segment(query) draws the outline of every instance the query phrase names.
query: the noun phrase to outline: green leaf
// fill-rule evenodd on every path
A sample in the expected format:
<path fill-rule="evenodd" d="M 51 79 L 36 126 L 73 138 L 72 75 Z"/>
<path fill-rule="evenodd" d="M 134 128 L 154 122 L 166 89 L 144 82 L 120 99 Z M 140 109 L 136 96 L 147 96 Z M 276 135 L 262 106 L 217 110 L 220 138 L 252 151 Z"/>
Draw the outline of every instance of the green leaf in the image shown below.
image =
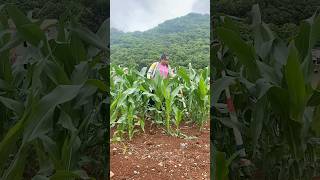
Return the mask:
<path fill-rule="evenodd" d="M 8 179 L 17 180 L 22 179 L 22 177 L 26 163 L 27 163 L 27 158 L 28 154 L 27 147 L 21 147 L 18 152 L 15 156 L 15 157 L 9 168 L 8 168 L 4 174 L 3 178 L 1 179 Z"/>
<path fill-rule="evenodd" d="M 225 155 L 226 157 L 225 153 L 217 151 L 216 150 L 215 161 L 215 176 L 214 174 L 215 179 L 220 180 L 228 180 L 228 176 L 229 172 L 227 164 L 227 161 Z"/>
<path fill-rule="evenodd" d="M 296 160 L 300 160 L 303 158 L 304 154 L 302 137 L 301 134 L 302 126 L 300 122 L 289 120 L 291 119 L 282 119 L 282 124 L 283 124 L 287 125 L 283 127 L 285 127 L 284 134 L 285 135 L 287 140 L 290 147 L 291 152 Z"/>
<path fill-rule="evenodd" d="M 0 48 L 0 52 L 1 54 L 8 50 L 9 50 L 16 47 L 22 43 L 22 38 L 19 36 L 14 36 L 9 42 L 2 47 Z"/>
<path fill-rule="evenodd" d="M 267 81 L 264 79 L 258 79 L 254 87 L 254 89 L 254 91 L 252 92 L 254 96 L 258 99 L 262 98 L 268 91 L 273 85 L 272 85 Z M 253 89 L 252 87 L 251 89 L 248 90 L 250 90 Z"/>
<path fill-rule="evenodd" d="M 184 81 L 189 85 L 190 85 L 190 78 L 185 68 L 184 67 L 180 67 L 178 70 L 177 74 L 182 78 L 183 78 Z"/>
<path fill-rule="evenodd" d="M 278 64 L 278 69 L 282 68 L 282 65 L 285 65 L 287 60 L 288 54 L 288 50 L 289 52 L 287 45 L 282 41 L 278 39 L 277 38 L 274 42 L 273 55 L 274 59 L 276 60 L 276 64 Z"/>
<path fill-rule="evenodd" d="M 79 175 L 73 172 L 69 171 L 58 170 L 51 178 L 50 176 L 50 180 L 56 180 L 67 179 L 71 179 L 82 178 Z"/>
<path fill-rule="evenodd" d="M 6 51 L 0 54 L 0 77 L 4 79 L 7 82 L 12 82 L 13 78 L 12 71 L 11 63 L 9 57 L 9 51 Z"/>
<path fill-rule="evenodd" d="M 285 68 L 286 81 L 288 86 L 288 90 L 290 98 L 290 102 L 291 104 L 289 108 L 290 108 L 290 112 L 291 118 L 295 120 L 296 121 L 301 122 L 302 120 L 302 116 L 304 111 L 304 107 L 306 104 L 306 91 L 303 73 L 300 67 L 298 51 L 297 50 L 294 46 L 295 45 L 291 44 L 288 58 L 286 67 Z"/>
<path fill-rule="evenodd" d="M 270 88 L 267 94 L 268 96 L 268 100 L 270 101 L 273 111 L 279 114 L 282 119 L 287 119 L 289 116 L 290 109 L 289 95 L 288 91 L 287 90 L 280 87 L 278 87 L 274 86 Z M 285 107 L 289 107 L 289 108 L 283 108 Z"/>
<path fill-rule="evenodd" d="M 228 29 L 219 27 L 217 29 L 217 34 L 220 39 L 228 46 L 233 53 L 235 53 L 241 63 L 245 66 L 248 71 L 247 77 L 251 80 L 255 80 L 257 79 L 259 75 L 255 59 L 255 53 L 252 47 L 245 42 L 245 41 L 240 38 L 240 35 Z"/>
<path fill-rule="evenodd" d="M 27 16 L 22 13 L 16 6 L 12 5 L 7 5 L 7 11 L 9 15 L 13 21 L 16 26 L 18 32 L 20 36 L 26 40 L 33 45 L 37 47 L 40 42 L 40 41 L 45 39 L 45 35 L 38 25 L 32 23 L 27 17 Z"/>
<path fill-rule="evenodd" d="M 252 18 L 252 22 L 253 26 L 256 26 L 261 24 L 262 22 L 260 9 L 258 4 L 256 4 L 252 6 L 251 14 Z"/>
<path fill-rule="evenodd" d="M 180 92 L 183 87 L 184 86 L 179 85 L 181 86 L 176 87 L 172 92 L 171 94 L 171 98 L 175 98 L 179 92 Z"/>
<path fill-rule="evenodd" d="M 311 18 L 314 19 L 311 23 L 312 23 L 312 25 L 310 35 L 310 42 L 309 47 L 313 49 L 316 44 L 320 39 L 320 16 L 315 16 L 316 14 Z"/>
<path fill-rule="evenodd" d="M 33 177 L 32 180 L 49 180 L 49 178 L 43 175 L 37 175 Z"/>
<path fill-rule="evenodd" d="M 70 130 L 72 132 L 76 132 L 77 130 L 73 123 L 72 119 L 71 118 L 65 111 L 61 110 L 60 117 L 58 123 L 59 124 L 66 129 Z"/>
<path fill-rule="evenodd" d="M 70 28 L 73 33 L 77 34 L 77 36 L 83 40 L 85 42 L 99 49 L 104 50 L 108 50 L 107 47 L 107 45 L 103 43 L 100 39 L 101 38 L 92 32 L 86 29 L 79 26 L 80 25 L 73 24 L 71 28 Z"/>
<path fill-rule="evenodd" d="M 305 22 L 302 23 L 301 28 L 302 29 L 299 34 L 299 35 L 296 39 L 296 44 L 300 46 L 299 52 L 303 61 L 302 67 L 304 74 L 305 81 L 308 82 L 310 81 L 313 75 L 314 70 L 314 66 L 312 62 L 312 56 L 311 52 L 312 50 L 320 39 L 320 16 L 315 17 L 316 14 L 315 14 Z M 308 27 L 303 29 L 302 28 L 303 26 Z"/>
<path fill-rule="evenodd" d="M 71 100 L 75 98 L 78 94 L 81 87 L 82 86 L 76 85 L 61 85 L 59 86 L 58 86 L 51 92 L 42 98 L 36 106 L 37 111 L 34 111 L 28 119 L 28 126 L 25 131 L 24 133 L 23 142 L 24 143 L 31 141 L 36 138 L 41 136 L 42 135 L 48 130 L 46 128 L 45 130 L 46 124 L 51 118 L 54 109 L 57 105 L 62 104 Z"/>
<path fill-rule="evenodd" d="M 74 157 L 75 157 L 78 155 L 79 149 L 81 145 L 81 141 L 79 137 L 78 138 L 77 133 L 72 133 L 71 136 L 67 136 L 62 147 L 61 155 L 61 159 L 65 170 L 69 170 L 76 165 L 77 162 L 76 161 L 72 161 Z"/>
<path fill-rule="evenodd" d="M 110 25 L 110 18 L 108 19 L 106 19 L 101 25 L 96 34 L 99 36 L 101 41 L 105 44 L 109 44 L 110 34 L 110 28 L 107 27 Z"/>
<path fill-rule="evenodd" d="M 234 83 L 235 83 L 234 78 L 230 77 L 225 77 L 218 79 L 214 84 L 212 90 L 214 92 L 212 98 L 211 97 L 212 102 L 211 100 L 211 105 L 215 106 L 215 105 L 218 101 L 220 97 L 220 95 L 224 89 L 225 90 L 228 87 Z"/>
<path fill-rule="evenodd" d="M 28 42 L 33 45 L 37 47 L 38 47 L 40 42 L 43 40 L 45 40 L 45 36 L 44 32 L 40 29 L 38 25 L 34 24 L 25 24 L 27 25 L 22 25 L 22 26 L 17 28 L 17 30 L 20 36 Z"/>
<path fill-rule="evenodd" d="M 199 81 L 198 88 L 199 95 L 201 100 L 205 100 L 204 99 L 207 94 L 207 87 L 205 82 L 204 81 L 203 77 L 201 76 Z"/>
<path fill-rule="evenodd" d="M 65 29 L 64 25 L 65 26 L 64 22 L 61 20 L 60 19 L 57 29 L 58 33 L 57 38 L 56 38 L 58 42 L 65 42 L 66 40 L 66 36 Z"/>
<path fill-rule="evenodd" d="M 5 81 L 1 79 L 0 80 L 0 89 L 2 90 L 9 91 L 13 90 L 13 89 L 10 84 L 9 84 Z"/>
<path fill-rule="evenodd" d="M 145 120 L 144 119 L 140 119 L 139 122 L 140 126 L 143 131 L 144 133 L 145 131 Z"/>
<path fill-rule="evenodd" d="M 51 41 L 50 44 L 50 45 L 52 48 L 52 52 L 55 57 L 55 58 L 61 65 L 64 69 L 65 71 L 68 75 L 72 75 L 71 74 L 75 67 L 73 66 L 75 66 L 72 54 L 71 53 L 70 47 L 68 43 L 56 43 L 55 41 Z"/>
<path fill-rule="evenodd" d="M 233 21 L 233 18 L 229 17 L 231 16 L 226 16 L 224 17 L 223 18 L 223 27 L 224 27 L 233 31 L 237 33 L 240 33 L 239 29 L 240 29 L 238 25 L 237 21 Z"/>
<path fill-rule="evenodd" d="M 87 85 L 91 85 L 97 87 L 100 91 L 105 92 L 107 92 L 108 89 L 107 86 L 103 81 L 95 79 L 88 79 L 86 82 Z"/>
<path fill-rule="evenodd" d="M 79 36 L 78 38 L 78 35 L 72 34 L 71 37 L 71 41 L 70 45 L 71 53 L 75 60 L 76 65 L 77 64 L 81 62 L 82 61 L 86 60 L 87 53 L 83 43 L 82 42 Z"/>
<path fill-rule="evenodd" d="M 257 61 L 257 64 L 259 69 L 262 76 L 263 77 L 270 82 L 276 85 L 280 85 L 281 83 L 281 77 L 279 77 L 275 69 L 268 65 L 263 62 L 259 61 Z"/>
<path fill-rule="evenodd" d="M 49 137 L 45 135 L 40 137 L 41 141 L 46 153 L 48 153 L 48 155 L 52 161 L 54 165 L 54 166 L 58 171 L 58 169 L 62 169 L 63 167 L 60 160 L 61 159 L 59 150 L 56 142 L 54 141 Z"/>
<path fill-rule="evenodd" d="M 102 42 L 107 45 L 108 44 L 110 43 L 110 29 L 108 28 L 110 23 L 110 19 L 106 19 L 102 24 L 98 30 L 96 34 L 97 34 L 101 41 Z M 88 53 L 90 57 L 95 56 L 99 53 L 100 50 L 94 47 L 89 47 Z"/>
<path fill-rule="evenodd" d="M 159 97 L 154 94 L 147 92 L 143 92 L 142 94 L 147 96 L 148 98 L 153 97 L 157 102 L 161 102 L 159 98 Z"/>
<path fill-rule="evenodd" d="M 88 177 L 87 173 L 82 170 L 80 170 L 68 171 L 60 170 L 56 172 L 50 179 L 50 180 L 54 180 L 69 179 L 69 178 L 73 179 L 74 178 L 79 179 L 90 180 L 88 179 L 92 180 L 96 180 L 93 178 Z"/>
<path fill-rule="evenodd" d="M 304 59 L 308 53 L 310 46 L 309 48 L 310 34 L 311 28 L 310 24 L 306 22 L 302 22 L 300 26 L 300 30 L 298 35 L 295 40 L 295 45 L 298 51 L 299 51 L 300 59 L 300 60 L 304 60 Z"/>
<path fill-rule="evenodd" d="M 15 114 L 16 112 L 18 116 L 21 116 L 23 114 L 24 110 L 24 105 L 18 101 L 14 100 L 9 98 L 3 97 L 0 96 L 0 102 L 1 102 L 9 109 L 15 112 Z"/>
<path fill-rule="evenodd" d="M 98 88 L 94 86 L 92 86 L 84 85 L 80 90 L 75 103 L 74 104 L 74 108 L 78 108 L 83 105 L 84 105 L 89 102 L 89 101 L 94 93 L 96 93 Z"/>
<path fill-rule="evenodd" d="M 253 142 L 252 143 L 253 153 L 254 155 L 257 151 L 258 140 L 259 140 L 262 130 L 264 120 L 266 115 L 265 110 L 267 107 L 267 99 L 265 95 L 263 99 L 262 97 L 255 105 L 253 110 L 252 121 L 250 124 L 250 128 L 251 128 Z"/>
<path fill-rule="evenodd" d="M 6 4 L 3 4 L 1 5 L 0 6 L 0 13 L 4 8 L 5 10 Z"/>
<path fill-rule="evenodd" d="M 28 124 L 24 132 L 23 142 L 23 146 L 26 143 L 30 142 L 37 138 L 42 136 L 49 132 L 52 122 L 53 109 L 49 109 L 43 116 L 39 117 L 37 117 L 36 121 L 31 122 L 33 123 Z"/>
<path fill-rule="evenodd" d="M 315 108 L 313 121 L 312 122 L 311 129 L 315 132 L 317 137 L 320 137 L 320 106 L 319 106 Z"/>
<path fill-rule="evenodd" d="M 41 30 L 46 30 L 51 27 L 55 27 L 58 23 L 59 21 L 55 19 L 46 19 L 42 21 L 40 27 Z"/>
<path fill-rule="evenodd" d="M 46 61 L 46 64 L 44 68 L 45 71 L 44 71 L 53 82 L 57 85 L 66 85 L 70 84 L 70 81 L 66 73 L 62 67 L 58 64 L 54 62 L 50 61 Z"/>
<path fill-rule="evenodd" d="M 22 26 L 27 24 L 31 24 L 31 22 L 27 17 L 27 16 L 20 11 L 16 6 L 10 4 L 9 3 L 6 7 L 8 13 L 10 17 L 13 21 L 17 27 L 18 28 Z"/>
<path fill-rule="evenodd" d="M 17 140 L 19 136 L 23 131 L 25 119 L 25 117 L 24 117 L 17 122 L 13 127 L 11 127 L 5 136 L 2 140 L 0 144 L 0 169 L 1 167 L 1 166 L 5 165 L 5 161 L 6 162 L 11 151 L 15 145 L 15 143 Z"/>
<path fill-rule="evenodd" d="M 259 45 L 257 45 L 256 50 L 257 54 L 265 61 L 265 60 L 269 55 L 272 49 L 272 46 L 274 41 L 273 39 L 265 42 L 263 42 Z"/>
<path fill-rule="evenodd" d="M 260 10 L 258 4 L 255 4 L 252 8 L 251 12 L 252 16 L 252 23 L 254 34 L 254 46 L 257 53 L 264 61 L 270 53 L 274 40 L 274 36 L 268 25 L 262 22 Z"/>
<path fill-rule="evenodd" d="M 72 83 L 75 84 L 81 84 L 85 83 L 88 79 L 88 77 L 89 67 L 87 62 L 83 62 L 79 64 L 78 64 L 75 66 L 71 76 Z"/>
<path fill-rule="evenodd" d="M 314 90 L 313 94 L 312 95 L 309 99 L 307 105 L 310 106 L 316 106 L 320 105 L 320 91 L 318 90 Z"/>

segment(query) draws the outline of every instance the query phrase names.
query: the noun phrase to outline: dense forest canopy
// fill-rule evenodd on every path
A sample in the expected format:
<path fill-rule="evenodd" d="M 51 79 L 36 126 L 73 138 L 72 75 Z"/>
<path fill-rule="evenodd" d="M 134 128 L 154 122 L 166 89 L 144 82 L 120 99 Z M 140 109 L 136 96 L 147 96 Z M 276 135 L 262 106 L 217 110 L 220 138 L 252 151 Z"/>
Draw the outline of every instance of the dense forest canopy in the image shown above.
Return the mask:
<path fill-rule="evenodd" d="M 281 38 L 290 41 L 289 37 L 295 36 L 298 31 L 299 22 L 312 16 L 320 5 L 320 0 L 211 0 L 211 9 L 213 9 L 212 13 L 215 17 L 221 14 L 226 14 L 238 17 L 247 19 L 247 21 L 241 23 L 241 29 L 244 33 L 243 36 L 250 34 L 245 32 L 249 30 L 248 22 L 251 22 L 248 18 L 252 5 L 257 3 L 259 4 L 263 21 L 270 24 L 270 28 L 278 34 Z"/>
<path fill-rule="evenodd" d="M 48 18 L 61 19 L 69 20 L 71 18 L 75 19 L 88 28 L 94 32 L 98 31 L 97 30 L 109 14 L 110 10 L 109 9 L 109 0 L 0 0 L 0 4 L 8 3 L 12 3 L 18 6 L 22 11 L 27 12 L 32 12 L 33 18 L 37 18 L 48 19 Z"/>
<path fill-rule="evenodd" d="M 140 68 L 148 66 L 153 62 L 158 61 L 160 55 L 164 52 L 168 54 L 170 58 L 170 65 L 175 66 L 187 66 L 191 62 L 194 68 L 201 68 L 209 66 L 209 54 L 210 46 L 209 48 L 210 34 L 210 19 L 209 15 L 204 15 L 195 13 L 191 13 L 185 16 L 166 21 L 154 28 L 143 32 L 138 31 L 125 33 L 111 27 L 111 62 L 119 65 L 132 67 L 133 66 Z"/>

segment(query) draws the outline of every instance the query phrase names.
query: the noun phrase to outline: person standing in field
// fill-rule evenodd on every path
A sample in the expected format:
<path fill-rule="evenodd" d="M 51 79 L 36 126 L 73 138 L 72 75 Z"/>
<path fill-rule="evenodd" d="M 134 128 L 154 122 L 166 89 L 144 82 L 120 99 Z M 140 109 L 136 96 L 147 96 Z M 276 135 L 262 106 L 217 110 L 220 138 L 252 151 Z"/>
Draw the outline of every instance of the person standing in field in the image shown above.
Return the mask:
<path fill-rule="evenodd" d="M 150 67 L 147 73 L 147 78 L 149 79 L 153 79 L 156 75 L 156 73 L 159 73 L 160 76 L 164 78 L 173 77 L 175 76 L 174 73 L 169 64 L 169 59 L 168 55 L 167 55 L 163 53 L 160 57 L 160 61 L 158 62 L 154 62 Z M 151 97 L 149 100 L 149 106 L 154 106 L 155 103 Z M 154 93 L 154 90 L 152 90 L 152 93 Z"/>
<path fill-rule="evenodd" d="M 161 77 L 166 78 L 175 76 L 174 75 L 174 73 L 169 64 L 169 56 L 165 54 L 162 54 L 159 62 L 154 62 L 150 67 L 147 73 L 147 78 L 149 79 L 153 79 L 155 77 L 156 73 L 159 73 Z"/>

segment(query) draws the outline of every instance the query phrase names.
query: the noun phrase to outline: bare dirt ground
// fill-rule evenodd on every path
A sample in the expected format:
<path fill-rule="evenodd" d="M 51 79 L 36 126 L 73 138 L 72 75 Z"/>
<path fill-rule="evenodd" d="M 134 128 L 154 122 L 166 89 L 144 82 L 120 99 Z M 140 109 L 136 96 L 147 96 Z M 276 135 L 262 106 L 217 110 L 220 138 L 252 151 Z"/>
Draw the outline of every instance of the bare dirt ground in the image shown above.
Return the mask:
<path fill-rule="evenodd" d="M 185 139 L 167 135 L 162 128 L 146 123 L 146 132 L 137 134 L 135 136 L 131 141 L 125 141 L 121 143 L 112 143 L 110 150 L 111 160 L 110 164 L 113 175 L 112 180 L 168 180 L 193 179 L 198 180 L 205 179 L 210 179 L 210 141 L 209 143 L 210 128 L 209 124 L 205 125 L 203 130 L 200 132 L 198 127 L 191 125 L 183 125 L 180 129 L 185 135 L 196 137 L 195 139 Z"/>

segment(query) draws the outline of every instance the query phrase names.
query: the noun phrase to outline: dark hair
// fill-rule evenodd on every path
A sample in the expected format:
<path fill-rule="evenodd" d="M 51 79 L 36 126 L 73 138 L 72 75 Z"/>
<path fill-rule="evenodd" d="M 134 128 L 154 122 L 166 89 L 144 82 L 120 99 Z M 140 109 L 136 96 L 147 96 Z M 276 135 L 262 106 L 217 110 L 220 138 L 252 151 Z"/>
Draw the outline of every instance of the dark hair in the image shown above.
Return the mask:
<path fill-rule="evenodd" d="M 160 60 L 164 59 L 168 59 L 168 55 L 164 53 L 160 56 Z"/>

